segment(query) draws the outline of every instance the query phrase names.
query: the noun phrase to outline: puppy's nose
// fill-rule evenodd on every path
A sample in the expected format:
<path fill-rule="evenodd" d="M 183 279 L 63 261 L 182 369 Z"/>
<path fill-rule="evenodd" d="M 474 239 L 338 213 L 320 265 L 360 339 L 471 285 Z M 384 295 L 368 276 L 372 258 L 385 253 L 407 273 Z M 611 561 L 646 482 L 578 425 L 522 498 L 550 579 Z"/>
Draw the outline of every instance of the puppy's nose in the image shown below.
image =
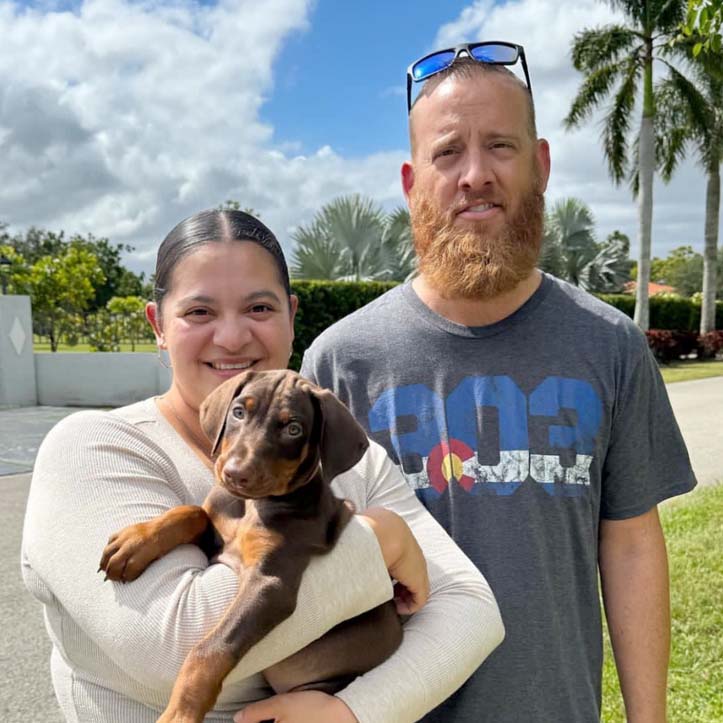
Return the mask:
<path fill-rule="evenodd" d="M 241 460 L 237 458 L 230 458 L 225 462 L 222 473 L 226 483 L 233 484 L 239 486 L 243 486 L 247 484 L 249 475 L 248 472 L 248 466 Z"/>

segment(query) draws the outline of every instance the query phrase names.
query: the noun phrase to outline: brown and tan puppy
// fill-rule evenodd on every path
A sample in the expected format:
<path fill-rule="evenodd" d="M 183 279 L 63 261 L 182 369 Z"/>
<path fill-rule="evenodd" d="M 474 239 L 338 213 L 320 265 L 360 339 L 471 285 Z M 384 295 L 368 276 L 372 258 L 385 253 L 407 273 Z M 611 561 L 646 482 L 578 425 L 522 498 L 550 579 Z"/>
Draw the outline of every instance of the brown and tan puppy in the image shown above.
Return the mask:
<path fill-rule="evenodd" d="M 127 527 L 109 538 L 99 566 L 112 581 L 131 581 L 140 575 L 150 563 L 182 543 L 200 544 L 211 558 L 240 565 L 239 593 L 215 628 L 191 650 L 181 669 L 167 708 L 159 719 L 163 723 L 200 723 L 214 704 L 227 674 L 250 648 L 294 611 L 302 575 L 312 556 L 329 552 L 351 517 L 351 508 L 332 493 L 329 482 L 359 461 L 369 445 L 365 433 L 334 395 L 309 383 L 292 371 L 247 372 L 226 381 L 210 394 L 201 407 L 201 425 L 212 443 L 217 483 L 201 506 L 181 506 L 149 521 Z M 292 657 L 263 672 L 277 693 L 297 689 L 339 690 L 351 679 L 383 662 L 401 642 L 401 625 L 391 602 L 340 625 Z"/>

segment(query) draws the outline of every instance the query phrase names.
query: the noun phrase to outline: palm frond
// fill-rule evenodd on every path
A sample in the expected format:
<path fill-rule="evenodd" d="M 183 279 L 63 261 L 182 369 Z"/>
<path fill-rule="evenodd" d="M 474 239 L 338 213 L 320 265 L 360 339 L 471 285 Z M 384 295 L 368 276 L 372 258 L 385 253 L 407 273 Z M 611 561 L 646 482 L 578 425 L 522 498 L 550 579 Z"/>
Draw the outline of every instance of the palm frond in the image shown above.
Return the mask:
<path fill-rule="evenodd" d="M 636 34 L 628 28 L 618 25 L 609 25 L 598 28 L 586 29 L 574 35 L 571 53 L 573 65 L 579 72 L 590 72 L 618 62 L 623 54 L 627 55 L 637 41 Z"/>
<path fill-rule="evenodd" d="M 631 115 L 635 105 L 637 84 L 641 68 L 636 59 L 629 61 L 624 78 L 616 94 L 611 107 L 603 122 L 603 131 L 602 135 L 603 147 L 610 174 L 615 184 L 619 184 L 625 177 L 628 164 L 627 143 L 627 135 L 629 131 Z"/>
<path fill-rule="evenodd" d="M 687 4 L 678 0 L 649 0 L 651 24 L 657 31 L 658 33 L 665 34 L 672 38 L 678 34 L 681 25 L 685 19 L 687 8 Z"/>
<path fill-rule="evenodd" d="M 608 95 L 613 85 L 628 68 L 630 60 L 626 59 L 625 61 L 607 66 L 591 72 L 584 80 L 573 102 L 570 111 L 563 121 L 565 128 L 570 129 L 578 126 L 589 118 L 595 108 L 599 106 Z"/>
<path fill-rule="evenodd" d="M 309 227 L 300 226 L 291 236 L 296 245 L 291 258 L 290 270 L 293 277 L 303 279 L 312 279 L 333 280 L 347 272 L 344 266 L 343 251 L 335 239 L 329 236 L 318 223 L 312 223 Z"/>

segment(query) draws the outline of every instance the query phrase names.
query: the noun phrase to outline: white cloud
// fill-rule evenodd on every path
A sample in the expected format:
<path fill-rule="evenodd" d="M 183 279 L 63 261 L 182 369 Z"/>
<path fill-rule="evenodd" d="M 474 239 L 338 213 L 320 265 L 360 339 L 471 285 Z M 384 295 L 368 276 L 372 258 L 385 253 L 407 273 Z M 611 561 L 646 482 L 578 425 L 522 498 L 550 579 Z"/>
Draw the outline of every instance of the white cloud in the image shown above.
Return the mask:
<path fill-rule="evenodd" d="M 598 222 L 598 233 L 602 238 L 615 229 L 620 229 L 631 237 L 633 253 L 637 253 L 637 209 L 627 186 L 615 188 L 609 178 L 601 150 L 599 116 L 579 130 L 564 131 L 562 122 L 579 87 L 582 76 L 573 69 L 570 57 L 571 38 L 582 29 L 626 21 L 606 3 L 593 0 L 581 0 L 576 3 L 561 3 L 556 0 L 516 0 L 498 5 L 490 0 L 478 0 L 462 11 L 458 17 L 440 28 L 431 48 L 441 48 L 479 39 L 508 40 L 524 45 L 530 71 L 536 106 L 539 133 L 551 142 L 553 168 L 547 195 L 549 205 L 559 198 L 574 196 L 586 201 L 592 209 Z M 653 255 L 664 256 L 675 246 L 690 244 L 702 252 L 703 241 L 705 181 L 702 171 L 691 162 L 685 162 L 669 186 L 657 180 L 654 191 Z M 639 116 L 637 109 L 632 129 Z"/>
<path fill-rule="evenodd" d="M 108 236 L 115 242 L 131 242 L 139 251 L 127 263 L 137 269 L 150 270 L 156 245 L 178 220 L 197 210 L 232 198 L 261 212 L 263 219 L 285 239 L 284 231 L 310 218 L 323 202 L 340 193 L 359 191 L 389 202 L 400 199 L 396 177 L 403 154 L 378 154 L 355 162 L 346 161 L 327 146 L 306 157 L 290 155 L 299 152 L 293 138 L 274 146 L 273 129 L 259 120 L 259 109 L 273 89 L 272 62 L 290 35 L 306 31 L 311 0 L 223 0 L 211 8 L 188 0 L 142 4 L 121 0 L 85 0 L 72 12 L 43 12 L 0 0 L 0 178 L 0 218 L 19 230 L 31 225 Z"/>

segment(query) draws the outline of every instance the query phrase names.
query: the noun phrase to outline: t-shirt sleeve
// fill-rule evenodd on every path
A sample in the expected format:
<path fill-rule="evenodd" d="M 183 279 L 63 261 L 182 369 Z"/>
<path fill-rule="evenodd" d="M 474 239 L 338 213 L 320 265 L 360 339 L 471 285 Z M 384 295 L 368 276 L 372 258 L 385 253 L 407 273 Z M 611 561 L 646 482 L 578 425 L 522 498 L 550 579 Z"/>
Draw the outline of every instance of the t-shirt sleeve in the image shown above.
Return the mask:
<path fill-rule="evenodd" d="M 69 416 L 45 438 L 36 462 L 27 509 L 23 541 L 23 574 L 29 587 L 46 589 L 44 603 L 68 616 L 102 652 L 131 677 L 151 689 L 169 692 L 186 654 L 216 625 L 238 591 L 237 574 L 222 564 L 210 565 L 199 547 L 184 544 L 152 564 L 136 581 L 126 584 L 106 582 L 96 570 L 109 535 L 127 525 L 148 519 L 180 504 L 192 502 L 171 480 L 173 464 L 164 451 L 133 425 L 112 415 L 93 412 Z M 365 523 L 356 518 L 348 525 L 331 554 L 313 559 L 302 580 L 296 611 L 246 654 L 228 678 L 229 683 L 242 680 L 300 649 L 340 622 L 392 598 L 392 588 L 375 535 Z M 356 576 L 343 575 L 349 569 L 359 570 Z M 77 647 L 79 641 L 64 641 Z"/>
<path fill-rule="evenodd" d="M 387 661 L 357 679 L 337 695 L 345 701 L 361 723 L 410 723 L 419 719 L 446 699 L 467 679 L 504 638 L 504 629 L 496 600 L 484 577 L 418 500 L 382 447 L 371 441 L 370 450 L 356 470 L 364 479 L 367 489 L 367 506 L 381 506 L 396 512 L 405 519 L 419 543 L 427 561 L 430 583 L 430 596 L 425 606 L 405 623 L 402 645 Z"/>
<path fill-rule="evenodd" d="M 625 519 L 645 513 L 664 499 L 687 492 L 697 485 L 687 450 L 672 410 L 664 383 L 652 353 L 647 347 L 640 350 L 637 361 L 632 360 L 631 372 L 624 379 L 613 416 L 609 446 L 603 467 L 600 517 L 608 519 Z"/>

